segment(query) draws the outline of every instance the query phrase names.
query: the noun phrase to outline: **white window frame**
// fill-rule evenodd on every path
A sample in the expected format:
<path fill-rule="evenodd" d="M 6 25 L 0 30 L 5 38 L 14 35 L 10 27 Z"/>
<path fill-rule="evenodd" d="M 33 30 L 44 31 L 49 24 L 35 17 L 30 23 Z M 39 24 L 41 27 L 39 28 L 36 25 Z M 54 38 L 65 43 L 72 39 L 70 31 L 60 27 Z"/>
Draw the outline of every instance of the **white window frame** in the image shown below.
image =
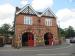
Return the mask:
<path fill-rule="evenodd" d="M 51 26 L 52 23 L 51 20 L 52 22 L 51 18 L 46 18 L 45 21 L 45 26 Z"/>
<path fill-rule="evenodd" d="M 29 16 L 24 16 L 24 24 L 32 25 L 32 18 Z"/>

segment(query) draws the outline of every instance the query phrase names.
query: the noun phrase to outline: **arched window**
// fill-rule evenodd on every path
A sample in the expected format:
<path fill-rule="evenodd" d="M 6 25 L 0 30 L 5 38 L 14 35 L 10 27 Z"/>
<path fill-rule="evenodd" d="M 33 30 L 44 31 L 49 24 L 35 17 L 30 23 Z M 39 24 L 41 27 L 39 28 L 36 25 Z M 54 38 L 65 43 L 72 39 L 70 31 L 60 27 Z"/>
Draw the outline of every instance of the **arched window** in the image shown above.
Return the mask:
<path fill-rule="evenodd" d="M 32 25 L 32 18 L 29 16 L 24 16 L 24 24 L 27 24 Z"/>

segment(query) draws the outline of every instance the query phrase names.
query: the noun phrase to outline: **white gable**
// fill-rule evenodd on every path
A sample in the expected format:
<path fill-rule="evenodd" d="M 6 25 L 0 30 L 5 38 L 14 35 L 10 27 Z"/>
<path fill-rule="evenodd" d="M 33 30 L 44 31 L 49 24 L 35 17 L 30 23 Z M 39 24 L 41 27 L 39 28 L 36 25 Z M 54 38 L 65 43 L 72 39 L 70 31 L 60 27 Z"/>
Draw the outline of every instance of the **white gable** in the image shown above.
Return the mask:
<path fill-rule="evenodd" d="M 37 12 L 33 9 L 31 5 L 28 4 L 21 9 L 21 10 L 16 13 L 17 16 L 20 12 L 21 13 L 34 14 L 38 16 L 38 17 L 45 16 L 56 17 L 52 11 L 51 12 L 50 8 L 47 8 L 42 14 L 38 14 L 38 12 Z"/>
<path fill-rule="evenodd" d="M 41 16 L 49 16 L 54 17 L 55 16 L 53 12 L 48 8 L 49 9 L 47 9 L 43 12 Z"/>
<path fill-rule="evenodd" d="M 28 4 L 29 5 L 27 5 L 21 9 L 21 10 L 16 13 L 16 14 L 23 13 L 35 14 L 37 15 L 36 11 Z"/>
<path fill-rule="evenodd" d="M 24 9 L 21 13 L 27 13 L 32 14 L 36 14 L 29 6 L 28 7 Z"/>

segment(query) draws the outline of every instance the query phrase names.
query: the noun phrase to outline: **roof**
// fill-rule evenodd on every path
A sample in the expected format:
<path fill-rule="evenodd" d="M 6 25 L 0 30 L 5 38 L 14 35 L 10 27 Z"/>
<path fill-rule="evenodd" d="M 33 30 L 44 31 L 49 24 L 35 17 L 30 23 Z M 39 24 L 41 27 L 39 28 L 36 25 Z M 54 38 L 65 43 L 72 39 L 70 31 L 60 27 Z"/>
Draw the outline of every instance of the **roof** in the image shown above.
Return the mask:
<path fill-rule="evenodd" d="M 54 13 L 52 12 L 50 8 L 47 8 L 45 11 L 41 12 L 36 12 L 29 3 L 28 5 L 27 3 L 27 5 L 20 9 L 21 8 L 16 7 L 17 10 L 16 15 L 18 15 L 19 13 L 23 13 L 27 14 L 25 13 L 30 14 L 34 14 L 38 16 L 38 17 L 45 16 L 56 17 Z"/>

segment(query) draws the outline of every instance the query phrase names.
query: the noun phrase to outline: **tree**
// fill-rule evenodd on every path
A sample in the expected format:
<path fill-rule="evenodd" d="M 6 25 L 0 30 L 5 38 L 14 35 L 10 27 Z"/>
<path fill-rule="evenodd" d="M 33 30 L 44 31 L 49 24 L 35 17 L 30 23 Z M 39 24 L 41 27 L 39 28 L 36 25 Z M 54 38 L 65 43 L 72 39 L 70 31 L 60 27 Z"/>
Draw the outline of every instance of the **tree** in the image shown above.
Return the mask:
<path fill-rule="evenodd" d="M 71 37 L 75 37 L 75 31 L 72 26 L 68 26 L 70 27 L 64 29 L 60 28 L 59 29 L 59 33 L 60 37 L 71 38 Z"/>
<path fill-rule="evenodd" d="M 66 32 L 65 36 L 66 38 L 75 37 L 75 32 L 72 26 L 69 26 L 69 28 L 65 29 L 65 34 Z"/>
<path fill-rule="evenodd" d="M 65 37 L 65 33 L 64 29 L 60 28 L 59 29 L 59 33 L 60 37 Z"/>
<path fill-rule="evenodd" d="M 14 34 L 14 32 L 11 26 L 12 25 L 7 24 L 3 24 L 0 28 L 0 34 L 5 35 L 3 36 L 8 37 Z"/>
<path fill-rule="evenodd" d="M 0 29 L 0 33 L 6 37 L 7 37 L 9 32 L 10 26 L 11 25 L 5 24 L 4 23 Z"/>

